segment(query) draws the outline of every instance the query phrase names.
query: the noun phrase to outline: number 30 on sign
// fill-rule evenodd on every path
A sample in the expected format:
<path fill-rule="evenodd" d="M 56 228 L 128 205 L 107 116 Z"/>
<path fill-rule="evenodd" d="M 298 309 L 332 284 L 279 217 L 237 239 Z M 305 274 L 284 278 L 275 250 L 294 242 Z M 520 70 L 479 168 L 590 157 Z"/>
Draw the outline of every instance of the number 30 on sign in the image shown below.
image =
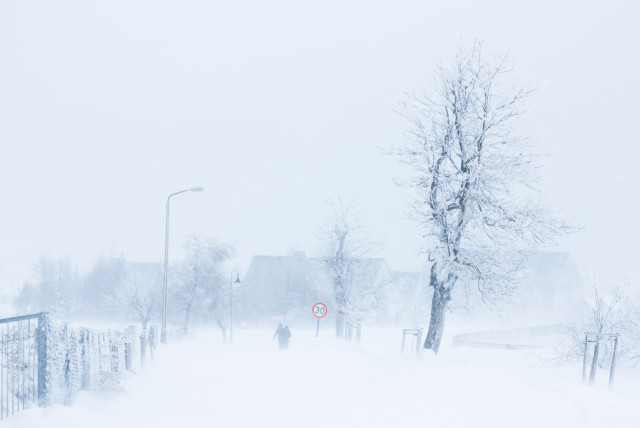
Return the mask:
<path fill-rule="evenodd" d="M 313 314 L 317 319 L 316 337 L 318 337 L 319 331 L 320 319 L 325 317 L 327 315 L 328 311 L 326 304 L 325 304 L 321 302 L 316 302 L 312 307 L 312 312 Z"/>
<path fill-rule="evenodd" d="M 327 307 L 324 303 L 320 302 L 314 304 L 312 308 L 312 312 L 315 317 L 319 319 L 323 318 L 327 315 L 328 311 Z"/>

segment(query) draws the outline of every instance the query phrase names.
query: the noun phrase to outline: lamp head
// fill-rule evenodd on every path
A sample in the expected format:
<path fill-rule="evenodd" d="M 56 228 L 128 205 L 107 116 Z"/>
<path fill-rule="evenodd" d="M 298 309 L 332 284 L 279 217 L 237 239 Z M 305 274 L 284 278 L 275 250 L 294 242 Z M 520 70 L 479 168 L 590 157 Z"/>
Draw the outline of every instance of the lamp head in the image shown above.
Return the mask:
<path fill-rule="evenodd" d="M 237 276 L 235 281 L 233 282 L 236 284 L 240 284 L 241 282 L 241 280 L 239 278 L 239 273 L 236 272 Z"/>
<path fill-rule="evenodd" d="M 204 188 L 202 186 L 198 186 L 198 187 L 191 188 L 190 191 L 195 192 L 200 192 L 204 191 Z"/>

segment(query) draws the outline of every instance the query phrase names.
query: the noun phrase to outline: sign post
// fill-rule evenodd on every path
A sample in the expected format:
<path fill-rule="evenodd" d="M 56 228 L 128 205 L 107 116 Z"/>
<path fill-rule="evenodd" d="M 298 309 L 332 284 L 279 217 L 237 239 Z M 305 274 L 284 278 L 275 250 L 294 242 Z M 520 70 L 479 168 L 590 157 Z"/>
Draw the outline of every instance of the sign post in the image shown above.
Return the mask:
<path fill-rule="evenodd" d="M 316 302 L 312 307 L 312 311 L 313 315 L 317 318 L 317 322 L 316 337 L 318 337 L 319 331 L 319 327 L 320 319 L 325 317 L 327 315 L 328 311 L 326 304 L 325 304 L 321 302 Z"/>

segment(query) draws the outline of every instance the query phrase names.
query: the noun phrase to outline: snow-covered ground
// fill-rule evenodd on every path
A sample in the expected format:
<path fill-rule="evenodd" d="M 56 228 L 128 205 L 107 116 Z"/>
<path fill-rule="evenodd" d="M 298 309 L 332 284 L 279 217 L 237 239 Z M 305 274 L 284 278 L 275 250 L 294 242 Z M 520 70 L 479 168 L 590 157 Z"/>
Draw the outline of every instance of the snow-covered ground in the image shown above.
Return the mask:
<path fill-rule="evenodd" d="M 640 384 L 637 372 L 619 370 L 614 391 L 606 390 L 606 373 L 598 372 L 600 384 L 594 387 L 581 386 L 580 365 L 551 365 L 540 352 L 503 351 L 450 347 L 445 343 L 438 357 L 426 352 L 419 357 L 400 354 L 401 333 L 399 329 L 364 331 L 361 346 L 337 342 L 323 329 L 319 340 L 314 337 L 315 331 L 294 329 L 290 350 L 279 352 L 269 330 L 235 330 L 234 345 L 221 345 L 218 330 L 201 331 L 193 338 L 161 347 L 155 361 L 147 365 L 122 394 L 81 394 L 75 406 L 29 409 L 3 422 L 5 427 L 185 427 L 408 427 L 640 427 Z"/>

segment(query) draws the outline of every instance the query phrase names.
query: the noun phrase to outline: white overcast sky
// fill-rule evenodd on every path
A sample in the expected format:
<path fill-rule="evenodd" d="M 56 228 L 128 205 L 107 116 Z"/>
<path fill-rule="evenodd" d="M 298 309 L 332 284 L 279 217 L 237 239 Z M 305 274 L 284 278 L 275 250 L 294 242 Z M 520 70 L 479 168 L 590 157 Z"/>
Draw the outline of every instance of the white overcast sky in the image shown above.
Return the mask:
<path fill-rule="evenodd" d="M 318 249 L 316 238 L 327 196 L 359 197 L 364 221 L 374 235 L 386 239 L 383 253 L 396 269 L 418 269 L 421 265 L 419 231 L 405 216 L 408 195 L 391 181 L 407 173 L 394 158 L 380 155 L 379 149 L 403 142 L 405 123 L 393 111 L 404 92 L 426 87 L 436 63 L 451 61 L 458 48 L 480 38 L 490 52 L 510 54 L 518 81 L 537 90 L 522 129 L 548 154 L 541 188 L 562 211 L 585 230 L 558 248 L 571 251 L 582 269 L 603 279 L 631 277 L 638 287 L 638 174 L 640 99 L 640 9 L 635 1 L 386 1 L 164 1 L 107 0 L 49 1 L 2 0 L 0 8 L 0 289 L 11 295 L 33 272 L 33 265 L 40 254 L 70 258 L 82 271 L 100 256 L 123 255 L 132 261 L 163 261 L 166 196 L 172 192 L 201 184 L 207 190 L 178 196 L 172 200 L 171 255 L 179 258 L 182 241 L 195 232 L 237 245 L 237 269 L 245 270 L 253 254 L 285 254 L 292 247 L 312 253 Z"/>

